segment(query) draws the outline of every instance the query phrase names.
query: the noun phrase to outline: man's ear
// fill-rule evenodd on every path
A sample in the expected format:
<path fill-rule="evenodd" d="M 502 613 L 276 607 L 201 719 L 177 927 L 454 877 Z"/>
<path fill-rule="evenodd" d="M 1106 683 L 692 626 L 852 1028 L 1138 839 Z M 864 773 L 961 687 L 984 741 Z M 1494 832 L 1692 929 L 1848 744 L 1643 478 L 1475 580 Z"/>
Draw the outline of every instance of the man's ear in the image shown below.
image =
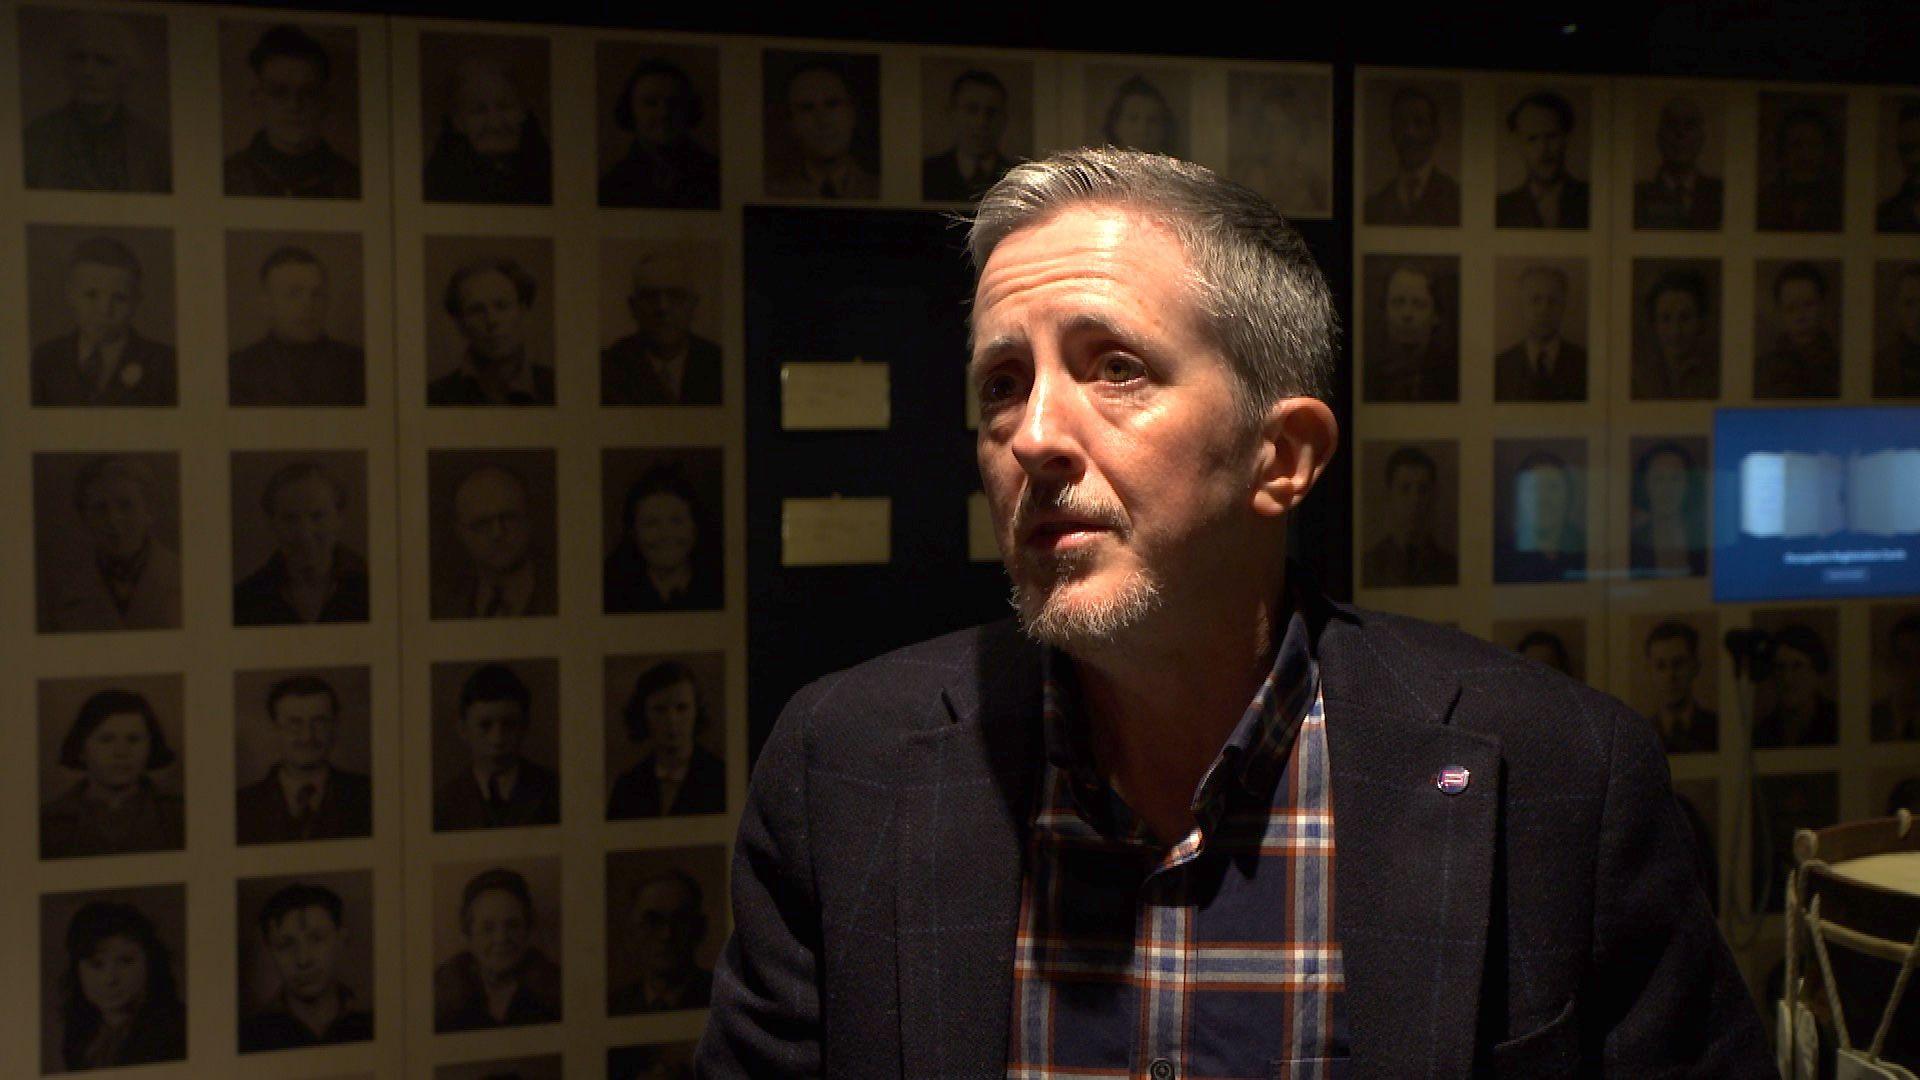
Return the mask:
<path fill-rule="evenodd" d="M 1259 514 L 1276 517 L 1291 512 L 1317 483 L 1339 444 L 1339 425 L 1331 410 L 1324 402 L 1308 396 L 1287 397 L 1271 405 L 1260 422 L 1252 507 Z"/>

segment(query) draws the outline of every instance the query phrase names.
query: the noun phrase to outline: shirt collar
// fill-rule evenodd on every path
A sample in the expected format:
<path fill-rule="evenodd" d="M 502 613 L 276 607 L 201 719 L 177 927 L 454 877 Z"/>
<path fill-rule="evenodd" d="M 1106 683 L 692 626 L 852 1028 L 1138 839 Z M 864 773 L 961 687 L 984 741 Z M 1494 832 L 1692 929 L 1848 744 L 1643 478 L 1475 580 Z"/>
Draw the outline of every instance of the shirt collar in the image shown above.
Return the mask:
<path fill-rule="evenodd" d="M 276 773 L 286 804 L 290 811 L 297 813 L 300 809 L 297 796 L 300 789 L 311 784 L 314 791 L 314 805 L 316 809 L 325 794 L 331 770 L 330 764 L 323 764 L 318 776 L 313 779 L 297 779 L 284 767 L 277 768 Z"/>
<path fill-rule="evenodd" d="M 509 397 L 515 393 L 521 393 L 537 399 L 534 377 L 534 365 L 528 352 L 523 347 L 516 355 L 518 371 L 514 378 L 503 387 L 504 394 Z M 464 357 L 462 371 L 466 377 L 483 387 L 490 383 L 481 375 L 482 357 L 470 347 Z M 498 364 L 506 362 L 501 360 L 493 360 L 489 363 Z"/>

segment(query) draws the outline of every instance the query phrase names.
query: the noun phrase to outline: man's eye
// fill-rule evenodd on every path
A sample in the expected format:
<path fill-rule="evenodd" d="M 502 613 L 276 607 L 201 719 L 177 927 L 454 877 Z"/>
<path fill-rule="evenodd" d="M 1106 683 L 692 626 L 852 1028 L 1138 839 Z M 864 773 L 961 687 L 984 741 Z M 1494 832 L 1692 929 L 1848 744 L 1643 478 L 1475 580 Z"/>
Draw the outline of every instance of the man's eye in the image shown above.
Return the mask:
<path fill-rule="evenodd" d="M 985 405 L 995 404 L 1009 399 L 1016 391 L 1016 381 L 1011 374 L 999 373 L 990 376 L 981 384 L 979 395 L 981 403 Z"/>
<path fill-rule="evenodd" d="M 1102 357 L 1099 366 L 1099 377 L 1104 381 L 1111 383 L 1122 383 L 1130 381 L 1144 374 L 1144 367 L 1138 359 L 1123 353 L 1113 353 Z"/>

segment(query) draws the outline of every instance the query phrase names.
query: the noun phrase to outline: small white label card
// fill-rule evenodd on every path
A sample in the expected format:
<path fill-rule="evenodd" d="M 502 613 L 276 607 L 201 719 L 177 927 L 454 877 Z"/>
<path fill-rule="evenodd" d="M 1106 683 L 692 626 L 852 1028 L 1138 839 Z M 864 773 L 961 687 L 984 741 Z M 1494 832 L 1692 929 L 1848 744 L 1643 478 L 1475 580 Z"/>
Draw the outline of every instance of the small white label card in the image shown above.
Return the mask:
<path fill-rule="evenodd" d="M 782 502 L 782 566 L 883 565 L 891 561 L 891 500 L 886 497 L 830 497 L 820 498 L 787 498 Z"/>
<path fill-rule="evenodd" d="M 782 403 L 782 429 L 789 430 L 887 429 L 890 425 L 890 364 L 864 362 L 857 358 L 851 362 L 794 362 L 781 365 Z"/>

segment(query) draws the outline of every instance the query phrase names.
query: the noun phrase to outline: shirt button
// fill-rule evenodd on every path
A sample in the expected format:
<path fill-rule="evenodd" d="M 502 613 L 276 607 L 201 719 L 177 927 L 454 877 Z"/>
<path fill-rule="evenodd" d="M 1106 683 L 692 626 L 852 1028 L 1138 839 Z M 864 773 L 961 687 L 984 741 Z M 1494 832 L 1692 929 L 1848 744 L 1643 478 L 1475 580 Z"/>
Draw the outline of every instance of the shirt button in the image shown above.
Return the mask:
<path fill-rule="evenodd" d="M 1176 1068 L 1170 1060 L 1165 1058 L 1156 1058 L 1150 1063 L 1148 1071 L 1152 1080 L 1173 1080 L 1176 1075 Z"/>

